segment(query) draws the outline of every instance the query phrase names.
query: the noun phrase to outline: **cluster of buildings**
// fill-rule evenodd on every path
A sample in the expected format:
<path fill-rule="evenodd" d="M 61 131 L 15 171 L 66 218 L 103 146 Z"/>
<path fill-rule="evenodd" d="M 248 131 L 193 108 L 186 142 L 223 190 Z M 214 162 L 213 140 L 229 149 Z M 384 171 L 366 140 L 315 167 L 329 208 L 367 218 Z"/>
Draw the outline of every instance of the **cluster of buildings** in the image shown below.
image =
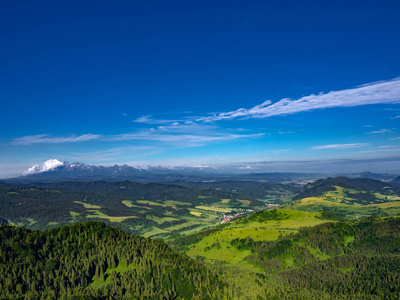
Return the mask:
<path fill-rule="evenodd" d="M 256 210 L 251 209 L 233 208 L 231 210 L 240 211 L 236 213 L 231 215 L 227 215 L 223 214 L 221 224 L 222 224 L 226 223 L 239 216 L 249 212 L 253 212 Z M 279 206 L 279 204 L 274 204 L 266 203 L 266 207 L 264 208 L 259 209 L 259 210 L 263 210 L 268 208 L 275 207 Z"/>
<path fill-rule="evenodd" d="M 233 210 L 239 210 L 239 212 L 231 215 L 222 215 L 222 219 L 221 223 L 223 224 L 226 223 L 239 216 L 249 212 L 253 212 L 255 210 L 251 209 L 234 208 Z"/>

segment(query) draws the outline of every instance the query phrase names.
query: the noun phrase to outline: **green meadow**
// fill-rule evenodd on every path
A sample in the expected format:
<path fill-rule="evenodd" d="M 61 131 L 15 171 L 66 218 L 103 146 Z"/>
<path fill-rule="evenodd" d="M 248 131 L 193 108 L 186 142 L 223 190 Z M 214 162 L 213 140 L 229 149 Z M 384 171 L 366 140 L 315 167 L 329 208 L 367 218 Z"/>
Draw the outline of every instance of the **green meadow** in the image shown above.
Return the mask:
<path fill-rule="evenodd" d="M 234 220 L 224 225 L 218 226 L 218 230 L 214 230 L 207 234 L 197 233 L 202 238 L 193 243 L 188 243 L 185 248 L 186 254 L 191 257 L 196 258 L 201 258 L 210 263 L 220 261 L 227 263 L 229 265 L 235 265 L 245 270 L 258 272 L 260 268 L 244 259 L 251 254 L 251 250 L 240 250 L 232 245 L 232 241 L 236 239 L 252 238 L 255 241 L 261 241 L 266 240 L 271 241 L 276 240 L 281 236 L 296 233 L 301 227 L 312 227 L 324 223 L 333 221 L 323 220 L 320 212 L 306 212 L 287 209 L 280 209 L 278 210 L 265 210 L 252 215 Z M 185 237 L 190 241 L 190 236 Z"/>

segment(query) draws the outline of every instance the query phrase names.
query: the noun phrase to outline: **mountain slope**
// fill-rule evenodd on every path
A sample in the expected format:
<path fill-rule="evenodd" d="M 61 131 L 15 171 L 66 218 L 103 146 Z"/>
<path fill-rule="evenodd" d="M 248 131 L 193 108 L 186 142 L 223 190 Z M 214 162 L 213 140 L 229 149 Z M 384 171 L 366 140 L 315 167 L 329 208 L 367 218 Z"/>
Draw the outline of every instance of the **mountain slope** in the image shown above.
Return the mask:
<path fill-rule="evenodd" d="M 396 186 L 400 186 L 400 176 L 398 176 L 398 177 L 391 181 L 391 185 L 392 184 Z"/>
<path fill-rule="evenodd" d="M 317 197 L 323 195 L 326 191 L 335 191 L 335 186 L 339 186 L 346 189 L 353 190 L 362 191 L 383 193 L 384 194 L 393 193 L 398 190 L 389 184 L 381 181 L 368 178 L 356 178 L 352 179 L 344 177 L 338 177 L 336 178 L 320 179 L 303 187 L 295 198 L 296 199 L 302 199 L 308 197 Z"/>
<path fill-rule="evenodd" d="M 250 284 L 248 291 L 258 290 L 260 284 L 268 294 L 263 296 L 268 299 L 398 299 L 400 295 L 400 287 L 397 283 L 400 279 L 400 218 L 372 218 L 362 221 L 333 222 L 322 218 L 334 217 L 328 213 L 322 213 L 319 226 L 305 221 L 313 221 L 311 213 L 284 210 L 256 213 L 238 220 L 230 225 L 222 226 L 177 239 L 171 243 L 177 248 L 201 260 L 208 261 L 219 251 L 225 251 L 215 263 L 226 262 L 228 270 L 238 266 L 247 270 L 239 275 L 244 278 L 243 282 L 234 275 L 237 271 L 227 272 L 236 282 L 237 287 L 243 290 Z M 260 229 L 287 227 L 291 219 L 299 227 L 290 234 L 284 231 L 291 228 L 280 228 L 282 235 L 268 238 L 259 238 L 262 233 Z M 245 232 L 245 226 L 257 226 L 258 230 L 253 233 Z M 260 274 L 254 284 L 249 271 L 254 271 Z M 301 227 L 308 224 L 314 227 Z"/>
<path fill-rule="evenodd" d="M 175 253 L 163 242 L 130 235 L 122 230 L 109 227 L 97 222 L 90 222 L 71 226 L 57 228 L 46 232 L 30 231 L 23 228 L 0 226 L 0 277 L 0 298 L 4 299 L 17 298 L 24 298 L 28 299 L 41 298 L 63 299 L 73 296 L 85 295 L 102 299 L 129 299 L 141 297 L 147 299 L 174 299 L 178 298 L 191 299 L 212 299 L 211 294 L 216 294 L 223 285 L 217 274 L 212 273 L 203 266 L 185 256 Z"/>
<path fill-rule="evenodd" d="M 393 216 L 400 213 L 400 189 L 387 183 L 371 179 L 361 178 L 350 179 L 345 177 L 338 177 L 321 180 L 308 184 L 302 188 L 299 194 L 295 197 L 293 202 L 286 204 L 285 207 L 305 211 L 319 211 L 323 210 L 333 212 L 341 216 L 349 219 L 367 217 L 373 215 L 380 215 Z"/>
<path fill-rule="evenodd" d="M 239 218 L 228 223 L 187 236 L 181 236 L 171 243 L 191 257 L 201 257 L 204 261 L 209 262 L 222 261 L 245 270 L 260 272 L 259 268 L 245 260 L 245 257 L 251 254 L 251 249 L 237 249 L 231 245 L 232 241 L 239 238 L 250 238 L 255 241 L 274 240 L 278 239 L 280 236 L 293 234 L 299 231 L 301 227 L 312 226 L 332 221 L 329 214 L 317 212 L 307 212 L 285 209 L 280 209 L 276 210 L 265 210 L 251 214 L 247 216 Z"/>

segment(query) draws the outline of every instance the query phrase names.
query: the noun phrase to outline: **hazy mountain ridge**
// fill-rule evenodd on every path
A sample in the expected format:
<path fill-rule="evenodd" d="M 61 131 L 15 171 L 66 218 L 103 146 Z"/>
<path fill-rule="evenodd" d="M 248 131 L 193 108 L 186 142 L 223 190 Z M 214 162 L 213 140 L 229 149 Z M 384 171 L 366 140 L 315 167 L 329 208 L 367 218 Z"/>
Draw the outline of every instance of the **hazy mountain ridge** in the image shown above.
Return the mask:
<path fill-rule="evenodd" d="M 314 182 L 306 185 L 301 189 L 299 193 L 294 199 L 300 199 L 310 197 L 317 197 L 323 195 L 326 191 L 335 191 L 335 186 L 339 186 L 343 188 L 356 190 L 363 191 L 367 191 L 383 193 L 394 192 L 399 192 L 400 190 L 389 183 L 383 182 L 378 180 L 367 178 L 357 178 L 337 177 L 335 178 L 321 179 Z"/>
<path fill-rule="evenodd" d="M 398 176 L 398 177 L 392 180 L 391 183 L 392 184 L 398 186 L 400 186 L 400 176 Z"/>
<path fill-rule="evenodd" d="M 243 181 L 262 182 L 274 184 L 287 184 L 297 186 L 301 186 L 319 179 L 343 176 L 351 178 L 370 178 L 388 182 L 394 179 L 397 175 L 389 174 L 380 174 L 368 172 L 345 174 L 330 174 L 287 172 L 268 172 L 268 167 L 259 166 L 255 169 L 245 167 L 239 164 L 235 165 L 205 166 L 150 166 L 143 168 L 125 165 L 104 166 L 98 165 L 89 165 L 78 162 L 71 163 L 58 161 L 57 159 L 51 159 L 40 165 L 35 165 L 25 171 L 23 175 L 15 178 L 4 179 L 4 181 L 18 183 L 50 182 L 71 181 L 122 181 L 127 180 L 132 181 L 149 183 L 153 182 L 170 183 L 175 183 L 185 185 L 185 182 L 201 183 L 229 181 Z"/>

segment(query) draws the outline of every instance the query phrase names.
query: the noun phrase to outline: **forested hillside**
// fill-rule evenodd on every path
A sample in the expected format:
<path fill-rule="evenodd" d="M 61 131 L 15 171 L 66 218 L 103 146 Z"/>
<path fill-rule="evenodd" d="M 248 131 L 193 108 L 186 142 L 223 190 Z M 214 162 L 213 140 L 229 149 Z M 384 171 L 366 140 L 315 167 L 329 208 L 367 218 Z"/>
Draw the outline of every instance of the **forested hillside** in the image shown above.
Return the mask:
<path fill-rule="evenodd" d="M 200 182 L 182 181 L 173 182 L 182 186 L 204 190 L 212 189 L 224 192 L 228 192 L 233 194 L 240 199 L 245 199 L 269 201 L 273 203 L 284 203 L 290 200 L 300 189 L 299 187 L 292 185 L 277 183 L 273 183 L 254 181 L 232 181 L 225 180 L 223 181 Z"/>
<path fill-rule="evenodd" d="M 109 227 L 102 223 L 91 222 L 62 227 L 43 232 L 8 226 L 0 226 L 0 299 L 36 299 L 64 299 L 70 296 L 88 295 L 98 299 L 130 299 L 134 298 L 149 299 L 216 299 L 223 284 L 216 273 L 211 272 L 207 268 L 187 257 L 172 251 L 164 242 L 131 235 L 119 229 Z"/>
<path fill-rule="evenodd" d="M 255 267 L 253 280 L 259 284 L 252 283 L 253 292 L 258 291 L 256 295 L 261 295 L 266 298 L 270 297 L 278 299 L 399 299 L 400 295 L 400 218 L 383 218 L 372 217 L 365 221 L 329 222 L 312 227 L 301 228 L 293 233 L 265 239 L 259 239 L 260 229 L 250 237 L 243 237 L 233 238 L 236 226 L 239 234 L 242 229 L 239 224 L 249 224 L 249 229 L 254 221 L 271 227 L 271 222 L 282 222 L 290 219 L 289 215 L 278 211 L 270 213 L 261 212 L 238 221 L 232 227 L 224 226 L 181 238 L 173 242 L 176 248 L 189 254 L 196 248 L 197 259 L 205 261 L 219 250 L 225 248 L 225 255 L 220 257 L 228 263 L 227 276 L 231 276 L 236 272 L 228 271 L 239 267 L 243 267 L 243 263 L 232 264 L 234 260 L 229 257 L 239 257 L 241 252 L 244 254 L 243 259 Z M 236 279 L 236 284 L 244 290 L 253 277 L 246 275 L 244 281 Z M 229 246 L 222 245 L 228 239 Z M 247 275 L 250 269 L 245 267 Z M 209 247 L 205 246 L 209 240 Z"/>
<path fill-rule="evenodd" d="M 251 238 L 235 238 L 229 242 L 231 247 L 246 253 L 246 260 L 258 267 L 256 271 L 242 270 L 233 265 L 216 262 L 212 264 L 205 263 L 200 256 L 197 261 L 172 250 L 163 241 L 134 236 L 119 229 L 109 227 L 101 223 L 93 222 L 61 227 L 42 232 L 4 225 L 0 226 L 0 299 L 333 299 L 399 299 L 400 292 L 400 218 L 371 218 L 362 222 L 329 222 L 310 228 L 302 228 L 295 234 L 281 236 L 274 240 L 255 240 Z M 278 211 L 263 220 L 257 219 L 260 223 L 278 218 L 285 219 Z M 191 248 L 190 238 L 186 239 L 185 248 Z M 191 241 L 197 244 L 198 238 Z"/>

